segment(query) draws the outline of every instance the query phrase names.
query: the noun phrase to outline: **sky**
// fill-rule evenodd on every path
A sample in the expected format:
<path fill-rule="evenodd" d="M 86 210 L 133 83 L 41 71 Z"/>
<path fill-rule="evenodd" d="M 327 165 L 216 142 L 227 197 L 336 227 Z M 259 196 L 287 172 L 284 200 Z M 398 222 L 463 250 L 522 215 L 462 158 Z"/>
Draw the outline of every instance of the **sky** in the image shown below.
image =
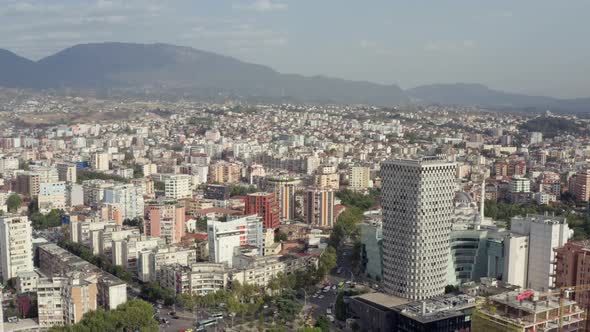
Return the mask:
<path fill-rule="evenodd" d="M 31 59 L 36 60 L 78 43 L 114 41 L 145 43 L 161 42 L 192 47 L 235 57 L 244 61 L 266 65 L 284 73 L 327 76 L 399 85 L 403 88 L 435 83 L 481 83 L 504 91 L 569 98 L 590 96 L 590 19 L 590 0 L 294 0 L 0 0 L 0 47 Z"/>

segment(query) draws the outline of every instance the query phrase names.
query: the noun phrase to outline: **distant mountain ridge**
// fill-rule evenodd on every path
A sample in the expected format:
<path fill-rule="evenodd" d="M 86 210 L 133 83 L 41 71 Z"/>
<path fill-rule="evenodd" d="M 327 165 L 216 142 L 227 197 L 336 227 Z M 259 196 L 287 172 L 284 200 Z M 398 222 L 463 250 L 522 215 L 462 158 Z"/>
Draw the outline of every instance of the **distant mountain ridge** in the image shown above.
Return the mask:
<path fill-rule="evenodd" d="M 203 97 L 217 98 L 222 97 L 243 98 L 249 100 L 282 100 L 325 103 L 368 104 L 383 106 L 407 105 L 414 102 L 490 106 L 505 108 L 559 108 L 573 111 L 590 110 L 590 99 L 563 100 L 547 97 L 528 96 L 496 91 L 479 84 L 439 84 L 418 87 L 404 91 L 398 86 L 346 80 L 321 76 L 308 77 L 300 75 L 280 73 L 266 66 L 243 62 L 234 58 L 191 48 L 164 44 L 102 43 L 76 45 L 35 62 L 19 56 L 11 52 L 0 49 L 0 86 L 39 89 L 64 89 L 100 93 L 124 93 Z"/>

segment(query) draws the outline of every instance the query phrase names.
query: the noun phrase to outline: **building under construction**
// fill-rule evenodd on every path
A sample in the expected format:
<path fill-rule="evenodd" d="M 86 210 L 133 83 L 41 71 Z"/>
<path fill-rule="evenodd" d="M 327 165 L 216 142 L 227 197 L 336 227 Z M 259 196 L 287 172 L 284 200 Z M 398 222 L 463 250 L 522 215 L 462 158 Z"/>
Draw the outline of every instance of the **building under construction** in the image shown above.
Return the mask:
<path fill-rule="evenodd" d="M 581 332 L 585 331 L 585 311 L 578 306 L 576 302 L 563 297 L 560 302 L 559 295 L 552 294 L 546 295 L 531 291 L 520 292 L 512 291 L 488 297 L 480 309 L 473 315 L 472 326 L 472 331 L 501 332 L 515 332 L 519 331 L 526 332 L 560 332 L 565 331 L 570 332 L 577 331 Z"/>

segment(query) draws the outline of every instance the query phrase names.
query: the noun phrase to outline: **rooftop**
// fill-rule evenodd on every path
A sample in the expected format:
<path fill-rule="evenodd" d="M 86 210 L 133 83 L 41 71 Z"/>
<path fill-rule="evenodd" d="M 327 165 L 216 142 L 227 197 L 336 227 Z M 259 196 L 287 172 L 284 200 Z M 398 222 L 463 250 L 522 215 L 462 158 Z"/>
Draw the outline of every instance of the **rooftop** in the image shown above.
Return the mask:
<path fill-rule="evenodd" d="M 505 293 L 491 296 L 490 299 L 495 302 L 504 304 L 510 307 L 515 308 L 530 313 L 541 313 L 549 310 L 556 309 L 560 307 L 558 296 L 552 297 L 543 297 L 544 300 L 534 301 L 531 296 L 527 299 L 517 300 L 517 297 L 525 291 L 512 291 Z M 577 303 L 568 299 L 564 299 L 563 304 L 565 306 L 571 305 Z"/>
<path fill-rule="evenodd" d="M 360 300 L 365 302 L 369 302 L 374 303 L 387 308 L 391 308 L 406 304 L 410 301 L 409 300 L 377 292 L 368 293 L 352 297 L 355 299 Z"/>

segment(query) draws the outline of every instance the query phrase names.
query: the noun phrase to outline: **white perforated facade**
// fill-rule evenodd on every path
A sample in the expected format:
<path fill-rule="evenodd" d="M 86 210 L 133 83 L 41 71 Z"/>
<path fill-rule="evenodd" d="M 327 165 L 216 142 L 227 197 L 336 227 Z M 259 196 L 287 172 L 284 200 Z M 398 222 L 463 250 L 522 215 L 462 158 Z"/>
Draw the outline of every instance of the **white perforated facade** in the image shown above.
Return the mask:
<path fill-rule="evenodd" d="M 445 289 L 449 249 L 449 236 L 454 207 L 453 199 L 456 186 L 455 177 L 455 164 L 435 157 L 430 157 L 417 160 L 397 160 L 387 161 L 381 166 L 383 219 L 383 279 L 387 293 L 414 300 L 420 300 L 443 294 Z"/>

